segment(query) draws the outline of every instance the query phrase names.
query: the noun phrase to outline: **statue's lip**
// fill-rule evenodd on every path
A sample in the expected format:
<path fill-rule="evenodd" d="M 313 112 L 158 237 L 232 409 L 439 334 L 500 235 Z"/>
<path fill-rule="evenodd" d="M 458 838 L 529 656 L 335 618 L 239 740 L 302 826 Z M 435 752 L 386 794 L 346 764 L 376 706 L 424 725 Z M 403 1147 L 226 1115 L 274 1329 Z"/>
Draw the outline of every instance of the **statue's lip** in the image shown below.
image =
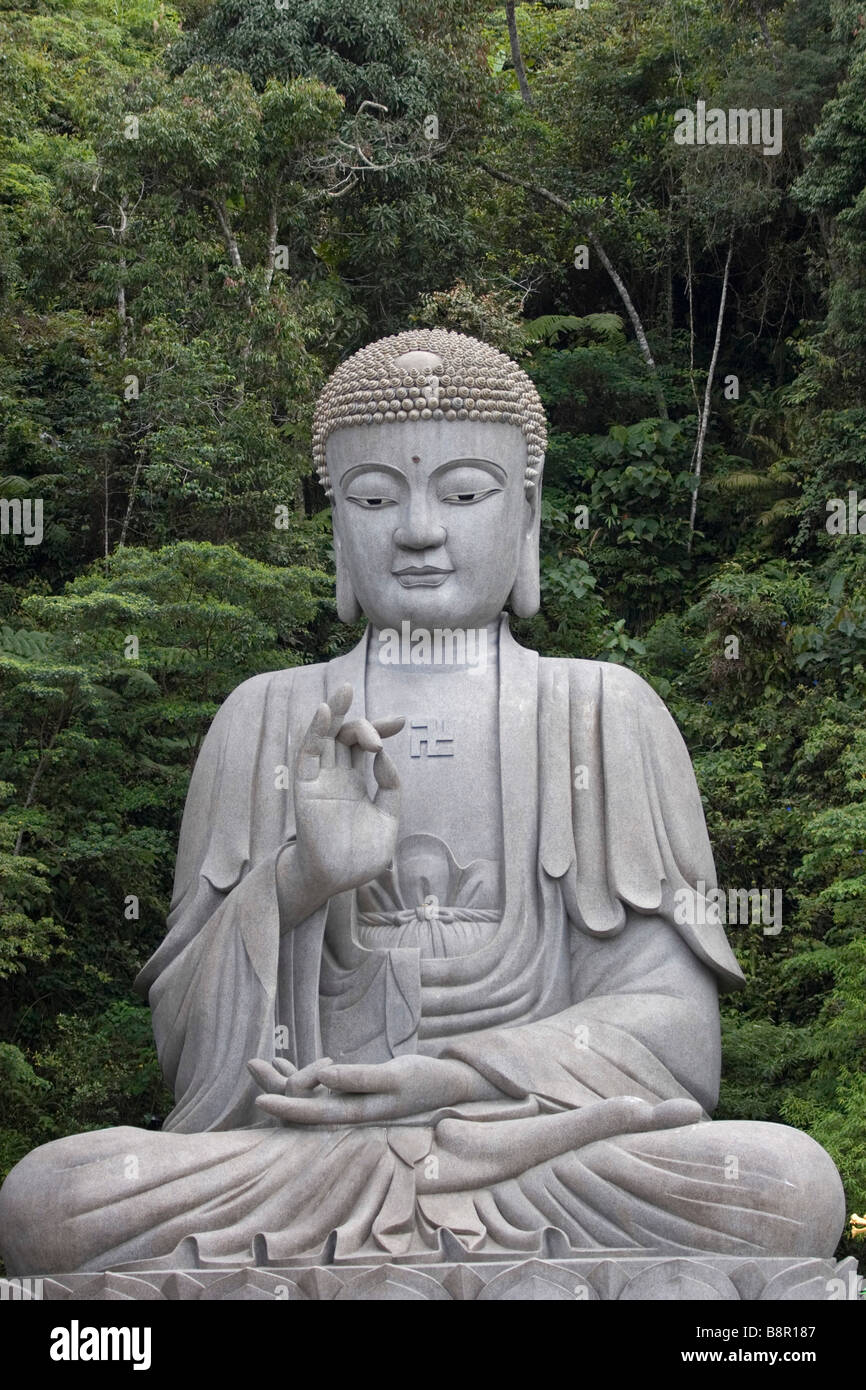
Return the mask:
<path fill-rule="evenodd" d="M 448 574 L 453 572 L 452 567 L 438 567 L 430 565 L 425 565 L 421 566 L 406 566 L 399 569 L 395 569 L 391 572 L 398 575 L 409 574 Z"/>
<path fill-rule="evenodd" d="M 393 574 L 404 587 L 421 586 L 439 586 L 454 570 L 450 568 L 445 569 L 428 565 L 422 566 L 411 566 L 393 570 Z"/>

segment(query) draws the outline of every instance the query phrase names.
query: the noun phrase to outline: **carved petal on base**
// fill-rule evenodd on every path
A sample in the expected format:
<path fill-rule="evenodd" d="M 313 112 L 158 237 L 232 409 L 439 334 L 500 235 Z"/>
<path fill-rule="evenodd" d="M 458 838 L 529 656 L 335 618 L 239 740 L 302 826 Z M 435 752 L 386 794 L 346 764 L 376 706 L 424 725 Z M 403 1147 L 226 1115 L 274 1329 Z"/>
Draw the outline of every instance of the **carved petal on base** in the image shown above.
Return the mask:
<path fill-rule="evenodd" d="M 477 1301 L 598 1301 L 598 1295 L 585 1279 L 569 1270 L 535 1259 L 531 1259 L 514 1266 L 493 1278 L 479 1295 Z"/>
<path fill-rule="evenodd" d="M 204 1297 L 209 1301 L 309 1301 L 307 1296 L 294 1280 L 261 1269 L 248 1269 L 234 1272 L 208 1284 Z"/>
<path fill-rule="evenodd" d="M 761 1269 L 759 1262 L 753 1260 L 748 1260 L 729 1274 L 738 1291 L 741 1300 L 752 1301 L 760 1299 L 762 1293 L 767 1283 L 767 1273 Z"/>
<path fill-rule="evenodd" d="M 592 1270 L 591 1283 L 602 1301 L 615 1301 L 619 1298 L 623 1288 L 629 1281 L 629 1268 L 621 1262 L 614 1259 L 604 1259 Z"/>
<path fill-rule="evenodd" d="M 117 1299 L 127 1299 L 137 1301 L 163 1301 L 165 1294 L 149 1280 L 121 1274 L 110 1274 L 104 1277 L 111 1293 L 102 1296 Z"/>
<path fill-rule="evenodd" d="M 718 1269 L 694 1259 L 672 1259 L 661 1261 L 633 1277 L 618 1296 L 620 1301 L 650 1300 L 656 1301 L 740 1301 L 740 1295 L 731 1279 Z"/>
<path fill-rule="evenodd" d="M 476 1271 L 465 1265 L 456 1265 L 442 1280 L 443 1286 L 455 1301 L 474 1301 L 484 1287 L 484 1282 Z"/>
<path fill-rule="evenodd" d="M 161 1281 L 162 1299 L 174 1301 L 192 1301 L 208 1298 L 207 1285 L 191 1274 L 181 1271 L 171 1273 Z"/>
<path fill-rule="evenodd" d="M 343 1287 L 342 1281 L 337 1278 L 327 1267 L 314 1267 L 309 1269 L 301 1270 L 297 1277 L 299 1285 L 311 1300 L 326 1301 L 334 1299 Z"/>
<path fill-rule="evenodd" d="M 831 1263 L 823 1260 L 809 1259 L 788 1266 L 770 1279 L 759 1296 L 760 1301 L 789 1301 L 793 1299 L 800 1301 L 826 1301 L 828 1297 L 828 1284 L 832 1276 Z"/>
<path fill-rule="evenodd" d="M 437 1280 L 416 1270 L 389 1264 L 350 1278 L 337 1297 L 339 1301 L 452 1301 L 449 1293 Z"/>

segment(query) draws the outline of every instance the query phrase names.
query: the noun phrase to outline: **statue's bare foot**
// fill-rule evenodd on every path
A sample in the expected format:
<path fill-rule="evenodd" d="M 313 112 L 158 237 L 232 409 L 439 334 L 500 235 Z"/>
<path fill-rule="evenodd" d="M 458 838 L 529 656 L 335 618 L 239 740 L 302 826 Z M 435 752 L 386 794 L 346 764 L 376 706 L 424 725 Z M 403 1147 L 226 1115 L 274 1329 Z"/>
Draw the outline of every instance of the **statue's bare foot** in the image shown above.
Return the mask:
<path fill-rule="evenodd" d="M 699 1102 L 686 1098 L 669 1100 L 655 1104 L 627 1095 L 598 1101 L 576 1110 L 507 1121 L 482 1122 L 448 1118 L 436 1125 L 435 1151 L 440 1160 L 437 1178 L 428 1183 L 418 1178 L 418 1191 L 458 1190 L 483 1186 L 513 1177 L 538 1164 L 599 1141 L 623 1135 L 675 1128 L 698 1123 L 705 1116 Z"/>

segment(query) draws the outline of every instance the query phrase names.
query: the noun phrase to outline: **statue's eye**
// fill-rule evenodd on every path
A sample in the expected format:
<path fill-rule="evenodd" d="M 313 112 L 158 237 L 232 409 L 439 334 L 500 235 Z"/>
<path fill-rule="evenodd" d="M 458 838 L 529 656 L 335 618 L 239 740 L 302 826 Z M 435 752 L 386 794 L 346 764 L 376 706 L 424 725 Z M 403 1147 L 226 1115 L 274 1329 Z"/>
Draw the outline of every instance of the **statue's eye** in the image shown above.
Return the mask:
<path fill-rule="evenodd" d="M 442 501 L 453 505 L 470 505 L 502 490 L 496 487 L 470 490 L 464 490 L 447 494 L 441 498 Z"/>
<path fill-rule="evenodd" d="M 349 494 L 347 499 L 357 505 L 367 509 L 380 509 L 391 506 L 396 504 L 394 499 L 380 496 L 368 497 Z"/>

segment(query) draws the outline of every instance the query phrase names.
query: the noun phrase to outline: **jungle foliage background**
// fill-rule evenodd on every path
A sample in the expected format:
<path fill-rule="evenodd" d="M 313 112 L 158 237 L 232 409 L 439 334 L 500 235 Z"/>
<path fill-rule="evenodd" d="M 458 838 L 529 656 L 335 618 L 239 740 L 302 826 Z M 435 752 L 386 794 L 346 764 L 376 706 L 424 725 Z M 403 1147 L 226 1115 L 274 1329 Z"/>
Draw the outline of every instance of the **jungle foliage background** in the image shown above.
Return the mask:
<path fill-rule="evenodd" d="M 158 1075 L 147 1010 L 130 983 L 164 931 L 182 803 L 197 748 L 221 700 L 251 673 L 334 656 L 352 640 L 335 618 L 328 508 L 310 472 L 310 421 L 315 393 L 340 359 L 372 338 L 420 323 L 472 331 L 519 357 L 540 388 L 552 424 L 544 503 L 542 615 L 517 633 L 544 653 L 627 661 L 667 700 L 694 757 L 722 886 L 784 889 L 784 930 L 766 937 L 758 924 L 731 929 L 749 987 L 723 1004 L 725 1067 L 719 1116 L 781 1121 L 804 1128 L 830 1150 L 845 1179 L 850 1213 L 866 1214 L 866 539 L 827 533 L 827 502 L 866 485 L 866 23 L 858 0 L 608 0 L 508 4 L 468 0 L 0 0 L 0 496 L 44 499 L 44 542 L 0 541 L 0 1170 L 50 1138 L 105 1125 L 157 1126 L 171 1104 Z M 783 110 L 783 151 L 675 144 L 674 110 L 706 104 Z M 863 1253 L 855 1222 L 841 1248 Z M 694 530 L 688 518 L 700 465 Z"/>

